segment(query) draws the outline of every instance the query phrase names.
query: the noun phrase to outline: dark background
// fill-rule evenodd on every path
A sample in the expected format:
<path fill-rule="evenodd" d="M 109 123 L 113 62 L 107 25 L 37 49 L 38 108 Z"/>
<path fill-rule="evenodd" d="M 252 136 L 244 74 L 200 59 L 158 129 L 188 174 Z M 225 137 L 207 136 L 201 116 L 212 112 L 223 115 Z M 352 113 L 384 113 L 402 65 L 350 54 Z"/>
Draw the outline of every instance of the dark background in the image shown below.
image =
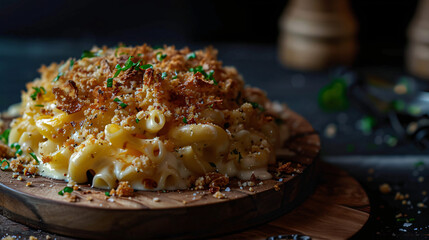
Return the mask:
<path fill-rule="evenodd" d="M 221 42 L 272 44 L 276 43 L 278 32 L 278 20 L 287 2 L 270 0 L 260 1 L 198 1 L 194 0 L 174 1 L 170 0 L 158 1 L 96 1 L 92 0 L 82 1 L 67 0 L 63 1 L 2 0 L 0 4 L 0 34 L 1 38 L 26 39 L 69 39 L 75 41 L 88 41 L 99 44 L 115 44 L 120 41 L 131 44 L 139 44 L 145 42 L 156 44 L 167 44 L 187 45 L 198 42 L 215 44 Z M 358 36 L 360 48 L 357 64 L 391 64 L 402 65 L 403 60 L 402 56 L 406 42 L 406 29 L 414 13 L 417 4 L 417 0 L 404 0 L 400 1 L 388 0 L 351 0 L 352 8 L 360 27 Z"/>
<path fill-rule="evenodd" d="M 355 239 L 389 239 L 397 237 L 413 239 L 429 235 L 428 209 L 418 209 L 415 204 L 422 201 L 429 206 L 429 198 L 421 195 L 422 190 L 429 191 L 427 182 L 418 182 L 414 167 L 416 163 L 423 161 L 426 165 L 421 174 L 428 180 L 429 148 L 423 151 L 401 138 L 395 146 L 375 141 L 395 134 L 387 122 L 380 126 L 370 135 L 365 135 L 355 127 L 358 120 L 367 114 L 354 105 L 345 112 L 325 113 L 318 107 L 317 98 L 319 90 L 331 80 L 329 72 L 302 72 L 284 68 L 277 59 L 278 20 L 288 1 L 265 0 L 261 1 L 197 1 L 193 0 L 177 1 L 70 1 L 0 0 L 0 110 L 4 110 L 10 105 L 20 101 L 20 91 L 25 88 L 25 84 L 38 76 L 37 69 L 43 64 L 62 61 L 71 57 L 79 58 L 82 51 L 97 45 L 115 46 L 120 42 L 131 45 L 146 43 L 153 45 L 173 44 L 178 47 L 189 46 L 194 49 L 210 45 L 219 49 L 219 58 L 227 65 L 235 65 L 248 84 L 264 89 L 271 99 L 284 102 L 307 119 L 322 136 L 322 159 L 347 169 L 364 186 L 371 199 L 371 219 Z M 404 54 L 407 42 L 406 32 L 416 8 L 417 0 L 351 0 L 351 5 L 359 26 L 358 38 L 359 50 L 352 70 L 367 72 L 371 69 L 396 78 L 406 73 L 404 69 Z M 394 192 L 385 196 L 379 193 L 378 186 L 383 183 L 389 183 L 395 191 L 410 194 L 413 204 L 403 205 L 394 199 Z M 416 222 L 404 232 L 404 225 L 394 218 L 400 212 L 416 218 Z M 336 124 L 338 132 L 335 138 L 326 137 L 323 133 L 327 124 Z M 375 169 L 374 182 L 367 182 L 368 168 Z"/>

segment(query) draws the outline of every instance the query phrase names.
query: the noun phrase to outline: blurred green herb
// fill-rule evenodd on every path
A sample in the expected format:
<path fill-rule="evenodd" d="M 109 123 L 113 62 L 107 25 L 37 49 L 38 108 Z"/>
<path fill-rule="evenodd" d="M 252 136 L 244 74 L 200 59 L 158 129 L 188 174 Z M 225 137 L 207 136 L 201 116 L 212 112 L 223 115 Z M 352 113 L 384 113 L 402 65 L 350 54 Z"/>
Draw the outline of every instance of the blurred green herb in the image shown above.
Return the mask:
<path fill-rule="evenodd" d="M 10 129 L 6 129 L 0 136 L 0 140 L 6 144 L 8 144 L 9 135 L 11 130 Z"/>
<path fill-rule="evenodd" d="M 325 86 L 319 91 L 318 100 L 319 105 L 322 110 L 329 112 L 343 111 L 349 109 L 349 101 L 347 95 L 347 86 L 346 81 L 342 78 L 335 78 L 332 82 Z"/>

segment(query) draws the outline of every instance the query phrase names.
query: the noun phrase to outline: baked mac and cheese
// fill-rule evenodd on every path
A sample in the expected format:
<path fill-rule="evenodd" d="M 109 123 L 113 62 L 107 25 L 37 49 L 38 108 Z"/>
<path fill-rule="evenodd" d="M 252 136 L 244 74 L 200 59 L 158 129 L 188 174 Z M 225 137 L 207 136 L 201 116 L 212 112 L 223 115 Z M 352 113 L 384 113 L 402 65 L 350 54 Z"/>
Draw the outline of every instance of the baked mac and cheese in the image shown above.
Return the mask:
<path fill-rule="evenodd" d="M 273 177 L 267 170 L 269 164 L 275 163 L 275 151 L 288 136 L 288 128 L 282 124 L 281 106 L 271 103 L 260 89 L 245 87 L 242 78 L 234 67 L 225 67 L 217 58 L 217 51 L 212 48 L 195 51 L 186 48 L 178 50 L 171 46 L 155 49 L 147 45 L 133 47 L 121 46 L 115 49 L 97 48 L 84 52 L 81 59 L 69 59 L 63 63 L 44 66 L 40 69 L 41 77 L 27 84 L 27 91 L 22 93 L 21 116 L 12 122 L 8 142 L 14 148 L 19 161 L 32 162 L 33 171 L 43 176 L 78 183 L 91 182 L 94 187 L 110 189 L 115 188 L 120 181 L 126 181 L 136 190 L 183 189 L 190 187 L 191 180 L 210 172 L 215 172 L 248 181 L 252 176 L 262 180 Z"/>

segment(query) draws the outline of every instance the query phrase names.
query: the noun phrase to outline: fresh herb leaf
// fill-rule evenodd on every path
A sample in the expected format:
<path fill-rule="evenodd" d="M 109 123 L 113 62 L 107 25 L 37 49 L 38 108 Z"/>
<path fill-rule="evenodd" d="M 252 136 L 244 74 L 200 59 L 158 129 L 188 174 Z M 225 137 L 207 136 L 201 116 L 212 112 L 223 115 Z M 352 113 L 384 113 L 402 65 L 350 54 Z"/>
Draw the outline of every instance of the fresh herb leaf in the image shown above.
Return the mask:
<path fill-rule="evenodd" d="M 113 77 L 114 78 L 115 78 L 120 74 L 121 70 L 122 69 L 118 69 L 115 73 Z M 119 66 L 118 64 L 117 66 Z"/>
<path fill-rule="evenodd" d="M 114 53 L 115 57 L 119 57 L 117 55 L 117 53 L 120 47 L 126 47 L 126 44 L 120 43 L 119 42 L 118 46 L 115 47 L 115 55 Z"/>
<path fill-rule="evenodd" d="M 368 135 L 372 133 L 372 131 L 376 124 L 376 120 L 374 117 L 370 116 L 365 116 L 365 117 L 359 120 L 358 122 L 358 126 L 361 131 L 365 134 Z"/>
<path fill-rule="evenodd" d="M 200 72 L 203 76 L 207 78 L 208 76 L 206 72 L 204 71 L 202 66 L 201 65 L 194 68 L 190 68 L 189 71 L 195 74 L 195 73 Z"/>
<path fill-rule="evenodd" d="M 161 77 L 163 80 L 167 77 L 167 73 L 165 72 L 163 72 L 161 76 Z"/>
<path fill-rule="evenodd" d="M 262 107 L 262 106 L 257 103 L 253 102 L 250 102 L 250 103 L 254 109 L 258 108 L 259 110 L 264 111 L 266 110 Z"/>
<path fill-rule="evenodd" d="M 63 194 L 67 192 L 68 193 L 72 193 L 73 192 L 73 188 L 71 187 L 67 187 L 66 185 L 66 187 L 57 193 L 62 196 L 65 195 Z"/>
<path fill-rule="evenodd" d="M 45 106 L 41 104 L 37 104 L 37 105 L 34 106 L 36 107 L 43 107 Z"/>
<path fill-rule="evenodd" d="M 177 79 L 178 76 L 176 75 L 177 76 L 173 76 L 172 79 Z"/>
<path fill-rule="evenodd" d="M 162 53 L 163 52 L 158 52 L 156 55 L 156 59 L 161 62 L 163 60 L 167 57 L 167 55 Z"/>
<path fill-rule="evenodd" d="M 115 98 L 114 101 L 118 103 L 123 109 L 127 107 L 128 105 L 122 102 L 119 98 Z"/>
<path fill-rule="evenodd" d="M 10 164 L 9 161 L 8 161 L 5 159 L 4 159 L 0 162 L 0 166 L 1 170 L 6 170 L 10 168 Z M 6 164 L 6 165 L 4 168 L 3 166 L 5 162 Z"/>
<path fill-rule="evenodd" d="M 95 54 L 90 51 L 86 50 L 85 49 L 81 55 L 81 59 L 86 58 L 91 58 L 96 56 L 96 54 Z"/>
<path fill-rule="evenodd" d="M 75 62 L 72 58 L 70 61 L 70 64 L 69 69 L 71 70 Z"/>
<path fill-rule="evenodd" d="M 211 70 L 208 75 L 205 71 L 204 71 L 202 66 L 201 65 L 194 68 L 190 68 L 189 71 L 190 72 L 194 73 L 194 74 L 198 72 L 202 74 L 206 79 L 213 81 L 214 86 L 215 85 L 218 85 L 218 82 L 215 80 L 214 75 L 214 70 Z"/>
<path fill-rule="evenodd" d="M 10 129 L 6 129 L 0 136 L 0 140 L 6 144 L 8 144 L 9 135 L 11 130 Z"/>
<path fill-rule="evenodd" d="M 188 54 L 187 55 L 187 59 L 190 60 L 191 59 L 195 59 L 196 57 L 196 56 L 195 52 L 193 52 Z"/>
<path fill-rule="evenodd" d="M 107 81 L 107 85 L 106 83 L 107 87 L 111 88 L 113 85 L 113 78 L 108 78 Z"/>
<path fill-rule="evenodd" d="M 210 166 L 214 168 L 217 168 L 215 164 L 216 163 L 210 162 L 209 161 Z"/>
<path fill-rule="evenodd" d="M 136 123 L 139 123 L 140 121 L 141 120 L 137 118 L 135 119 Z"/>
<path fill-rule="evenodd" d="M 105 193 L 105 197 L 106 196 L 110 197 L 111 196 L 109 192 L 107 190 Z"/>
<path fill-rule="evenodd" d="M 318 102 L 321 109 L 328 112 L 342 111 L 348 109 L 349 105 L 349 100 L 347 94 L 347 84 L 344 78 L 335 78 L 333 81 L 321 89 L 318 96 Z"/>
<path fill-rule="evenodd" d="M 9 147 L 14 148 L 17 150 L 21 148 L 20 147 L 19 143 L 15 142 L 17 143 L 10 144 L 12 145 Z"/>
<path fill-rule="evenodd" d="M 182 120 L 183 122 L 183 123 L 187 124 L 188 122 L 185 116 Z"/>
<path fill-rule="evenodd" d="M 424 166 L 424 162 L 423 161 L 419 161 L 414 164 L 414 165 L 416 168 L 422 166 Z"/>
<path fill-rule="evenodd" d="M 218 83 L 214 78 L 214 70 L 212 70 L 209 72 L 208 79 L 213 81 L 214 85 L 218 85 Z"/>
<path fill-rule="evenodd" d="M 36 160 L 37 164 L 41 164 L 40 163 L 37 157 L 34 153 L 28 153 Z"/>
<path fill-rule="evenodd" d="M 43 94 L 46 94 L 46 91 L 44 87 L 33 87 L 34 91 L 31 95 L 30 97 L 34 100 L 36 100 L 40 92 L 41 94 L 43 90 Z"/>
<path fill-rule="evenodd" d="M 142 65 L 140 68 L 144 70 L 149 69 L 147 68 L 152 68 L 154 67 L 150 64 L 144 64 L 146 65 Z"/>
<path fill-rule="evenodd" d="M 63 76 L 63 73 L 59 73 L 52 81 L 52 82 L 56 82 L 61 78 L 59 77 Z"/>
<path fill-rule="evenodd" d="M 21 156 L 23 153 L 22 149 L 18 149 L 16 152 L 17 157 L 18 156 Z"/>
<path fill-rule="evenodd" d="M 13 143 L 11 146 L 11 148 L 15 148 L 16 152 L 17 153 L 15 153 L 17 157 L 19 155 L 20 157 L 23 153 L 23 152 L 20 145 L 18 144 L 20 143 Z"/>
<path fill-rule="evenodd" d="M 134 56 L 130 56 L 127 60 L 124 65 L 121 69 L 123 71 L 125 71 L 133 67 L 134 66 L 134 62 L 131 60 L 133 57 Z"/>

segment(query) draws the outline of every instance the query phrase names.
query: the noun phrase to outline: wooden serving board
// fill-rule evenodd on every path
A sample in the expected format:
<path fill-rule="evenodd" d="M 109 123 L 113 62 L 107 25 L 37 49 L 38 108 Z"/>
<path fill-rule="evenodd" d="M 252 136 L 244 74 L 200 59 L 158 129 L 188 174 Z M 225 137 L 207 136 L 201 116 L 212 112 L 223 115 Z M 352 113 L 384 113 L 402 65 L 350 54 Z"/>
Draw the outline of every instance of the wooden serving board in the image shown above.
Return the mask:
<path fill-rule="evenodd" d="M 285 144 L 284 149 L 279 156 L 279 161 L 290 161 L 301 164 L 301 173 L 284 176 L 281 181 L 271 180 L 263 181 L 261 185 L 240 188 L 236 180 L 232 181 L 229 187 L 230 191 L 221 191 L 228 197 L 224 199 L 215 198 L 207 190 L 199 191 L 189 191 L 157 192 L 137 191 L 132 198 L 118 197 L 106 197 L 104 191 L 81 185 L 81 190 L 71 193 L 77 197 L 78 202 L 68 202 L 67 198 L 61 196 L 57 193 L 66 186 L 65 182 L 39 177 L 24 177 L 23 181 L 12 179 L 12 172 L 0 172 L 0 207 L 3 215 L 13 220 L 33 227 L 51 232 L 74 237 L 103 239 L 110 238 L 158 239 L 163 238 L 203 238 L 245 229 L 268 221 L 280 216 L 294 208 L 313 192 L 317 176 L 317 158 L 320 147 L 320 139 L 308 122 L 297 114 L 291 111 L 287 123 L 292 128 L 291 137 Z M 33 182 L 31 187 L 26 186 L 26 182 Z"/>
<path fill-rule="evenodd" d="M 314 193 L 300 205 L 290 212 L 268 223 L 255 227 L 247 229 L 241 232 L 220 236 L 215 239 L 249 239 L 264 240 L 270 236 L 290 234 L 297 234 L 311 236 L 313 240 L 322 239 L 347 239 L 359 231 L 368 220 L 370 209 L 369 200 L 365 192 L 358 182 L 345 172 L 325 163 L 321 163 L 321 175 L 319 183 Z M 31 229 L 0 216 L 0 237 L 5 236 L 6 234 L 24 238 L 31 236 L 35 236 L 40 239 L 44 239 L 46 235 L 50 235 L 52 239 L 63 240 L 70 240 L 71 238 L 50 234 L 36 229 Z"/>

